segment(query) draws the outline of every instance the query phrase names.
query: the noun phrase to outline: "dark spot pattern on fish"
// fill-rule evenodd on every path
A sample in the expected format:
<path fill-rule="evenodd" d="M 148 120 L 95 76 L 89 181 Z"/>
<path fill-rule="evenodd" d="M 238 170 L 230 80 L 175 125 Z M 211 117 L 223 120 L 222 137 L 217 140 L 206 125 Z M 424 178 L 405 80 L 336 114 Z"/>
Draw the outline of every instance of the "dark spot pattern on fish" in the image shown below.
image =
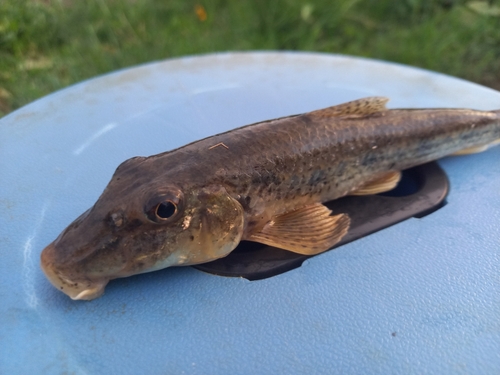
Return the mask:
<path fill-rule="evenodd" d="M 309 179 L 308 184 L 311 185 L 316 185 L 320 183 L 321 181 L 325 181 L 327 177 L 327 175 L 326 171 L 322 170 L 316 170 L 314 171 L 313 171 Z"/>

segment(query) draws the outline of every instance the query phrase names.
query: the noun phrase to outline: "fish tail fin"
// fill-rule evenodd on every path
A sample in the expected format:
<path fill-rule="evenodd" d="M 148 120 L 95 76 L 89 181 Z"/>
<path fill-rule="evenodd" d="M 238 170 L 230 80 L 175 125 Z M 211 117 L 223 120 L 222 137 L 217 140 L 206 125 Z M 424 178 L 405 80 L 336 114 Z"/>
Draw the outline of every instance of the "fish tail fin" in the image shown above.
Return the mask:
<path fill-rule="evenodd" d="M 500 139 L 498 139 L 494 141 L 485 145 L 472 147 L 461 150 L 456 152 L 452 154 L 453 156 L 466 155 L 484 152 L 492 147 L 500 144 Z"/>
<path fill-rule="evenodd" d="M 484 145 L 482 145 L 471 147 L 461 150 L 458 151 L 450 155 L 456 156 L 457 155 L 466 155 L 478 153 L 483 152 L 487 150 L 492 147 L 500 144 L 500 139 L 499 139 L 494 140 L 494 141 Z M 489 112 L 489 113 L 493 113 L 498 116 L 498 120 L 500 121 L 500 109 L 498 110 L 494 110 Z M 500 126 L 500 122 L 498 122 L 497 125 Z"/>

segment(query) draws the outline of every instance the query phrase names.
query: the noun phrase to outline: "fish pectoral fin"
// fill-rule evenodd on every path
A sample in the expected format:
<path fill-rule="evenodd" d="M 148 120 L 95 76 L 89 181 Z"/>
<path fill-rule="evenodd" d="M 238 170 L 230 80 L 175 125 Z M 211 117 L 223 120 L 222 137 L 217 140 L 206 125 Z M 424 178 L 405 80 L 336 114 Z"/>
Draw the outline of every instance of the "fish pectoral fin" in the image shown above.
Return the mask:
<path fill-rule="evenodd" d="M 453 155 L 455 156 L 464 155 L 474 154 L 483 152 L 496 145 L 500 144 L 500 139 L 486 145 L 472 147 L 461 150 L 452 154 Z"/>
<path fill-rule="evenodd" d="M 293 252 L 305 255 L 314 255 L 325 251 L 329 249 L 342 239 L 349 229 L 350 223 L 350 217 L 346 214 L 341 214 L 330 217 L 331 211 L 327 207 L 319 203 L 276 216 L 264 226 L 260 232 L 251 235 L 247 240 L 258 242 Z"/>
<path fill-rule="evenodd" d="M 387 173 L 380 177 L 368 182 L 359 188 L 348 194 L 351 195 L 358 196 L 365 195 L 372 195 L 381 193 L 389 191 L 395 188 L 399 182 L 401 178 L 401 172 L 397 171 L 393 171 Z"/>
<path fill-rule="evenodd" d="M 369 97 L 322 109 L 310 112 L 306 115 L 322 118 L 328 117 L 361 117 L 380 112 L 387 111 L 386 104 L 390 99 L 383 97 Z"/>

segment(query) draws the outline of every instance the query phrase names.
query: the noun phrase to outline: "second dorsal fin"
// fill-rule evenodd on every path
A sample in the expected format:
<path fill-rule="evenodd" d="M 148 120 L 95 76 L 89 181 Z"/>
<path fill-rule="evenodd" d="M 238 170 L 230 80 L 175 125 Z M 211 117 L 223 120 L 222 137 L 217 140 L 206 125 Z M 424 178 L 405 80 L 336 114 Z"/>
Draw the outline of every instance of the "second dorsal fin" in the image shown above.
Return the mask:
<path fill-rule="evenodd" d="M 383 97 L 367 97 L 338 105 L 307 113 L 308 116 L 321 118 L 330 117 L 361 117 L 388 110 L 385 105 L 390 99 Z"/>

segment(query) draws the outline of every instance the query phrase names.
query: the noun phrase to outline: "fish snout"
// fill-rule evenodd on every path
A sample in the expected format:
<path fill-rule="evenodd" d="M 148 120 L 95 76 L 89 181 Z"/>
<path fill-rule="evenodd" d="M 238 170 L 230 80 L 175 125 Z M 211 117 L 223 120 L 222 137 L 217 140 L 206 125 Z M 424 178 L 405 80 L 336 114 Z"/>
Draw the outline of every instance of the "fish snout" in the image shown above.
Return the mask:
<path fill-rule="evenodd" d="M 58 267 L 54 259 L 55 252 L 56 252 L 54 243 L 50 243 L 41 253 L 41 267 L 45 275 L 54 287 L 67 295 L 74 300 L 91 300 L 100 297 L 104 292 L 105 287 L 109 280 L 106 279 L 94 280 L 84 277 L 78 277 L 77 273 L 73 271 Z"/>

